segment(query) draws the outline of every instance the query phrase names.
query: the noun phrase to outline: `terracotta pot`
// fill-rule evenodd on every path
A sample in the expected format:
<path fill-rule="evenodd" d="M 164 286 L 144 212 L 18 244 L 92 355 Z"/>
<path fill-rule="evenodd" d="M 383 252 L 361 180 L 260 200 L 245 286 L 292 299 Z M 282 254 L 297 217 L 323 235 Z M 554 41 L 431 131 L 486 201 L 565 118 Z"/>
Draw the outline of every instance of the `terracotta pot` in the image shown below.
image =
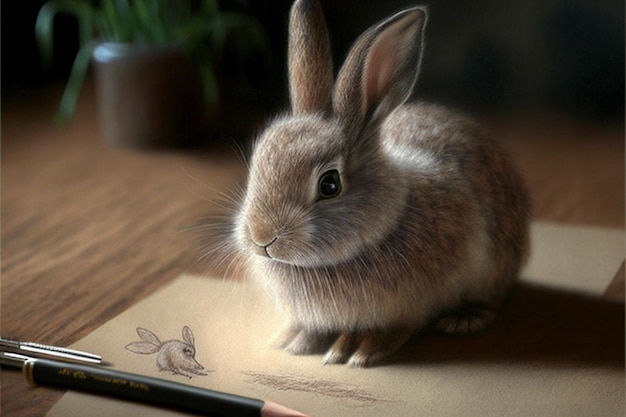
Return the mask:
<path fill-rule="evenodd" d="M 194 140 L 201 130 L 206 121 L 206 112 L 198 70 L 177 47 L 157 47 L 142 45 L 118 43 L 101 43 L 94 51 L 93 56 L 99 123 L 102 135 L 107 143 L 113 146 L 141 148 L 178 146 L 188 144 Z"/>

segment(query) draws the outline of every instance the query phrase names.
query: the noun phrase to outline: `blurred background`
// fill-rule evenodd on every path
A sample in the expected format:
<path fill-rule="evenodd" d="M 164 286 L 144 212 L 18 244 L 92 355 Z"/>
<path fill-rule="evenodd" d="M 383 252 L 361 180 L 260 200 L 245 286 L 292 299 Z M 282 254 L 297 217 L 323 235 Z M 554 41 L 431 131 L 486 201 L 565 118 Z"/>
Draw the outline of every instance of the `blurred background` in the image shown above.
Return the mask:
<path fill-rule="evenodd" d="M 477 0 L 471 1 L 433 0 L 428 3 L 430 11 L 425 58 L 418 86 L 418 97 L 453 105 L 469 112 L 521 110 L 565 112 L 574 116 L 615 123 L 623 123 L 624 109 L 624 2 L 620 0 L 589 1 L 585 0 Z M 4 104 L 52 85 L 64 85 L 78 47 L 77 24 L 71 17 L 60 15 L 55 22 L 55 51 L 53 71 L 44 71 L 34 36 L 35 17 L 45 0 L 3 2 L 2 24 L 5 29 L 2 41 L 2 100 Z M 249 57 L 246 68 L 247 77 L 254 92 L 252 100 L 268 113 L 283 108 L 287 104 L 285 75 L 286 23 L 291 0 L 255 0 L 248 2 L 249 12 L 257 17 L 265 27 L 269 41 L 268 58 L 262 66 L 254 55 Z M 384 17 L 414 2 L 405 0 L 322 0 L 336 57 L 335 64 L 339 66 L 351 43 L 365 28 Z M 230 72 L 227 64 L 221 71 Z"/>

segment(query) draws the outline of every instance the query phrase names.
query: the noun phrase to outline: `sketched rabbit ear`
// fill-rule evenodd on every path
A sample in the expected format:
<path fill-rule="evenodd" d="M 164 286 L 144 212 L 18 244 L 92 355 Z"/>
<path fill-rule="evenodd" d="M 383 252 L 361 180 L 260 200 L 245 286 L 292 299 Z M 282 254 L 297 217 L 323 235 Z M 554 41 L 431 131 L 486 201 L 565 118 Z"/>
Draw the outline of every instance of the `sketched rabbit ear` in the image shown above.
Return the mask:
<path fill-rule="evenodd" d="M 139 327 L 135 330 L 142 341 L 129 343 L 129 344 L 125 346 L 126 349 L 135 353 L 144 354 L 151 354 L 156 353 L 160 350 L 162 343 L 154 333 L 144 328 Z"/>
<path fill-rule="evenodd" d="M 192 331 L 188 326 L 184 326 L 182 332 L 182 334 L 183 340 L 192 346 L 195 346 L 195 341 L 194 336 Z"/>
<path fill-rule="evenodd" d="M 291 8 L 289 25 L 288 60 L 289 84 L 292 109 L 294 114 L 325 111 L 330 110 L 330 106 L 333 82 L 333 69 L 329 38 L 322 10 L 318 0 L 296 0 Z"/>
<path fill-rule="evenodd" d="M 423 34 L 427 19 L 426 9 L 416 7 L 401 11 L 369 29 L 359 37 L 351 49 L 340 71 L 333 95 L 333 105 L 335 111 L 358 129 L 369 114 L 375 117 L 384 117 L 405 101 L 410 95 L 418 75 L 423 49 Z"/>
<path fill-rule="evenodd" d="M 136 330 L 136 331 L 140 339 L 146 342 L 159 346 L 161 345 L 161 342 L 159 338 L 152 332 L 147 329 L 139 327 Z"/>
<path fill-rule="evenodd" d="M 157 345 L 150 342 L 143 341 L 141 342 L 133 342 L 126 345 L 125 348 L 130 351 L 135 353 L 142 354 L 152 354 L 157 353 L 160 349 L 161 345 Z"/>

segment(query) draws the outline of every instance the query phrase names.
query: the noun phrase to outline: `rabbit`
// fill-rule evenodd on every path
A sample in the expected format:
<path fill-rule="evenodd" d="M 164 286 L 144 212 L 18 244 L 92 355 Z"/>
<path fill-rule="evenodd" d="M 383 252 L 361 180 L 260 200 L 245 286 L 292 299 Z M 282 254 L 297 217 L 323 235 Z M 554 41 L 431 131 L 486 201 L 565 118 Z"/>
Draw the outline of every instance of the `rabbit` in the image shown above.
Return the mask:
<path fill-rule="evenodd" d="M 529 199 L 525 184 L 507 154 L 469 118 L 437 105 L 409 101 L 422 62 L 427 7 L 406 8 L 366 30 L 353 44 L 335 80 L 329 38 L 320 4 L 314 0 L 295 0 L 289 16 L 288 66 L 291 111 L 270 121 L 253 144 L 245 187 L 231 225 L 233 246 L 277 306 L 289 319 L 289 325 L 281 331 L 275 346 L 295 355 L 323 354 L 322 363 L 366 367 L 383 364 L 414 335 L 430 327 L 456 336 L 481 330 L 494 321 L 528 255 Z"/>
<path fill-rule="evenodd" d="M 170 371 L 175 375 L 181 375 L 191 378 L 191 374 L 200 375 L 208 375 L 204 371 L 204 367 L 198 363 L 195 359 L 196 350 L 193 332 L 188 326 L 184 326 L 182 331 L 183 341 L 177 340 L 171 340 L 163 342 L 152 332 L 144 328 L 138 327 L 136 330 L 141 341 L 133 342 L 125 346 L 126 349 L 132 352 L 140 354 L 157 354 L 156 361 L 156 365 L 160 371 Z"/>

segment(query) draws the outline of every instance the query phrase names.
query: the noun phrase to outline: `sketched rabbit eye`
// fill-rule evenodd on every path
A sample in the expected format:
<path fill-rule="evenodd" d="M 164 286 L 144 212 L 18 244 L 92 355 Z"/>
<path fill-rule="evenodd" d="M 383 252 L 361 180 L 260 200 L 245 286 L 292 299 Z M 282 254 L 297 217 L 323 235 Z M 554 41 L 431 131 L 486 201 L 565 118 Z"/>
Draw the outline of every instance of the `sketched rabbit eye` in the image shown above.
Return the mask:
<path fill-rule="evenodd" d="M 319 180 L 318 187 L 318 192 L 320 197 L 324 199 L 336 197 L 341 191 L 341 182 L 339 172 L 335 169 L 324 172 L 321 176 Z"/>
<path fill-rule="evenodd" d="M 193 356 L 193 352 L 191 348 L 187 347 L 186 346 L 183 350 L 183 353 L 187 356 Z"/>

